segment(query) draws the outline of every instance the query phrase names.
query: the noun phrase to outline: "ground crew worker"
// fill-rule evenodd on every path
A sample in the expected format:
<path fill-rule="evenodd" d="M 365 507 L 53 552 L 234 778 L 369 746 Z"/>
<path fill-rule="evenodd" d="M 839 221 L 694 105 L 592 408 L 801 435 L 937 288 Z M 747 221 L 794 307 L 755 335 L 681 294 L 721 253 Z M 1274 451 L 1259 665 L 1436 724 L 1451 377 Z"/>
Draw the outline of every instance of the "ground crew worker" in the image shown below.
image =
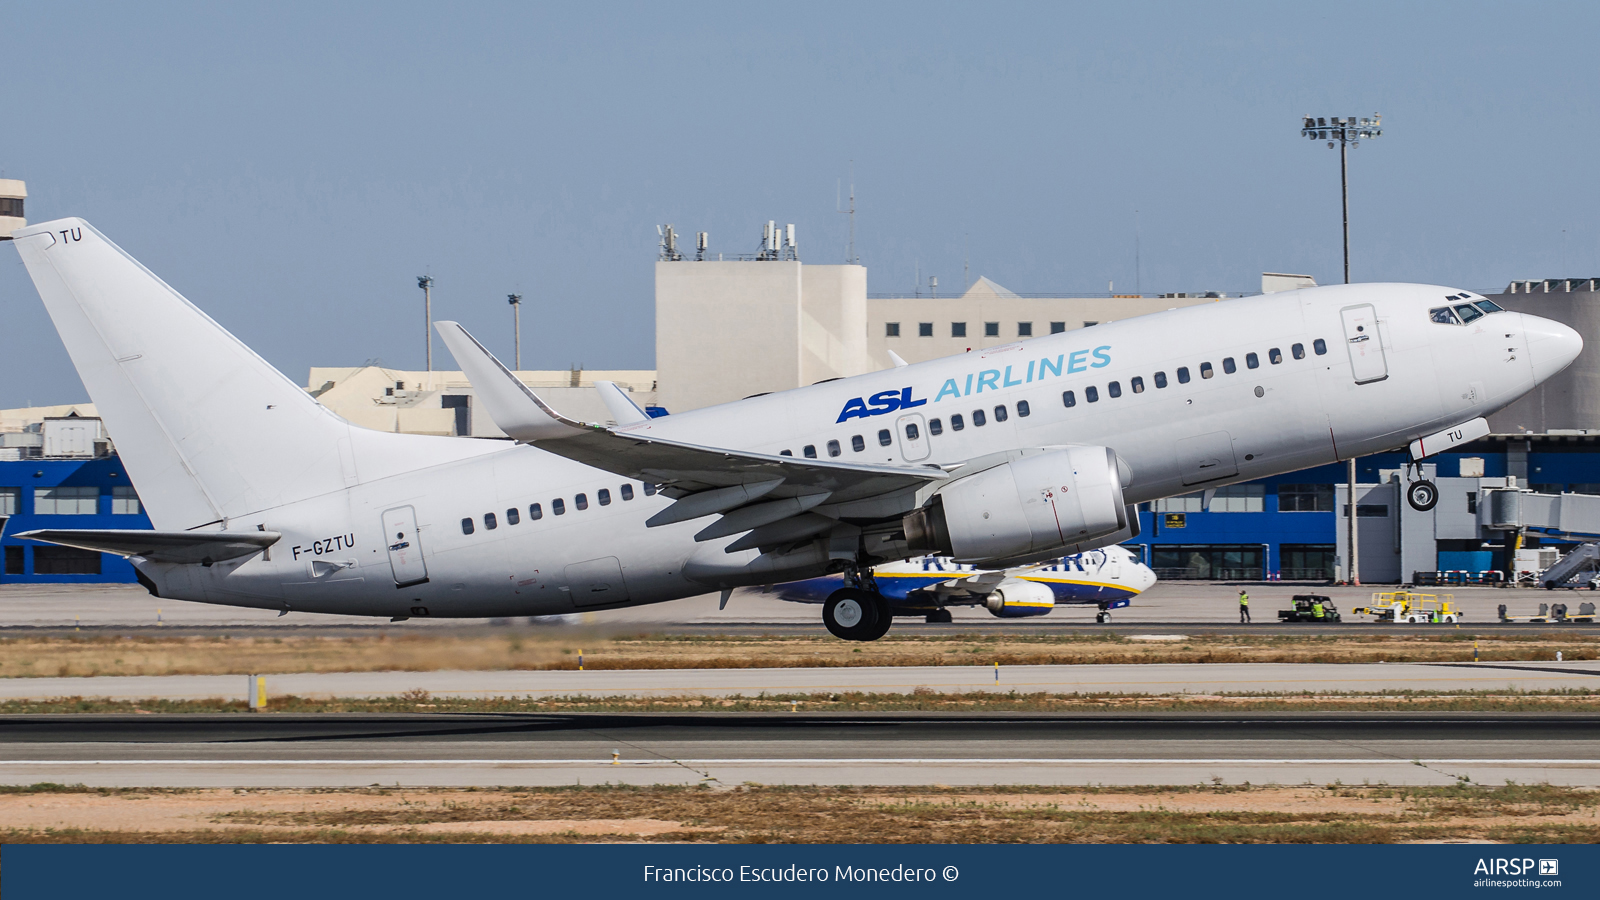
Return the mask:
<path fill-rule="evenodd" d="M 1319 621 L 1323 620 L 1325 616 L 1323 604 L 1320 600 L 1314 600 L 1312 606 L 1312 611 L 1314 618 Z"/>
<path fill-rule="evenodd" d="M 1239 592 L 1240 623 L 1251 623 L 1249 609 L 1249 598 L 1247 592 L 1243 588 Z"/>

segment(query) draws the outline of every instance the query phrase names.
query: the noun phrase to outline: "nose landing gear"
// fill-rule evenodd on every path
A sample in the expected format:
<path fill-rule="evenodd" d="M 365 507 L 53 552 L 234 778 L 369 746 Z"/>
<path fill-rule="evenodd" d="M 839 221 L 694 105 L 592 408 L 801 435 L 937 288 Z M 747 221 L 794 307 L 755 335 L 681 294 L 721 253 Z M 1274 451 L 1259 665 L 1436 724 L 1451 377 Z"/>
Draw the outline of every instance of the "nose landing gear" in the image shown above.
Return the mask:
<path fill-rule="evenodd" d="M 1439 499 L 1439 493 L 1436 485 L 1432 481 L 1422 480 L 1411 483 L 1407 490 L 1407 501 L 1412 508 L 1418 511 L 1428 511 L 1435 507 Z"/>

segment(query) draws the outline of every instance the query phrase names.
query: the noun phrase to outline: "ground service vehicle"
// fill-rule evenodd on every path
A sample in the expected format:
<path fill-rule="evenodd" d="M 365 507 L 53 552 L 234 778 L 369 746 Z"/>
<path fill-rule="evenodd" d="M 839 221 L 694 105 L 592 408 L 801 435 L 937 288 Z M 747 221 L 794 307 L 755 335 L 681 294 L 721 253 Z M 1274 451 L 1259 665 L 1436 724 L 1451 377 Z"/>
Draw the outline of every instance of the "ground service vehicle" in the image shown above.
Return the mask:
<path fill-rule="evenodd" d="M 1462 616 L 1451 595 L 1426 594 L 1404 591 L 1389 592 L 1375 592 L 1368 606 L 1353 608 L 1351 613 L 1373 616 L 1376 621 L 1397 624 L 1453 623 L 1461 620 Z"/>
<path fill-rule="evenodd" d="M 1337 623 L 1341 621 L 1341 615 L 1329 597 L 1319 595 L 1295 595 L 1292 599 L 1293 609 L 1279 610 L 1278 617 L 1283 622 Z"/>

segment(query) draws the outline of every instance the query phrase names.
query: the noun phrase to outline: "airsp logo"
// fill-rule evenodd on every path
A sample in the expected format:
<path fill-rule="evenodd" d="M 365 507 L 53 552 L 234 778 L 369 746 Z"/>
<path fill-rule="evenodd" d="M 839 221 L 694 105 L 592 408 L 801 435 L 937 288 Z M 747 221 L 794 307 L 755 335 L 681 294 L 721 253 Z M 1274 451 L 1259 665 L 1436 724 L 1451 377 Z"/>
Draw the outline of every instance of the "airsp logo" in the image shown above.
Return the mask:
<path fill-rule="evenodd" d="M 901 409 L 909 409 L 927 404 L 927 399 L 912 400 L 913 388 L 908 386 L 902 389 L 881 391 L 868 398 L 853 398 L 845 404 L 836 422 L 842 423 L 852 418 L 866 418 L 886 414 Z"/>

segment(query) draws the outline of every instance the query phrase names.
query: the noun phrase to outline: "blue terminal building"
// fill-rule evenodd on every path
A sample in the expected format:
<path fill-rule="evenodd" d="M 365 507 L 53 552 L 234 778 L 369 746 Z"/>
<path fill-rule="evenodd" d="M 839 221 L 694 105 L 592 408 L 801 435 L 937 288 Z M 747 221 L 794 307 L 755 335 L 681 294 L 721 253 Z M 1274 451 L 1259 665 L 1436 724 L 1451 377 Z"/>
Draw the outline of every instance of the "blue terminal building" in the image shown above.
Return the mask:
<path fill-rule="evenodd" d="M 114 453 L 92 458 L 36 458 L 0 461 L 0 546 L 4 561 L 0 584 L 81 582 L 118 583 L 135 581 L 134 567 L 120 556 L 70 548 L 53 546 L 14 538 L 17 533 L 40 528 L 101 529 L 148 529 L 152 527 L 133 486 L 129 482 L 119 459 Z"/>

